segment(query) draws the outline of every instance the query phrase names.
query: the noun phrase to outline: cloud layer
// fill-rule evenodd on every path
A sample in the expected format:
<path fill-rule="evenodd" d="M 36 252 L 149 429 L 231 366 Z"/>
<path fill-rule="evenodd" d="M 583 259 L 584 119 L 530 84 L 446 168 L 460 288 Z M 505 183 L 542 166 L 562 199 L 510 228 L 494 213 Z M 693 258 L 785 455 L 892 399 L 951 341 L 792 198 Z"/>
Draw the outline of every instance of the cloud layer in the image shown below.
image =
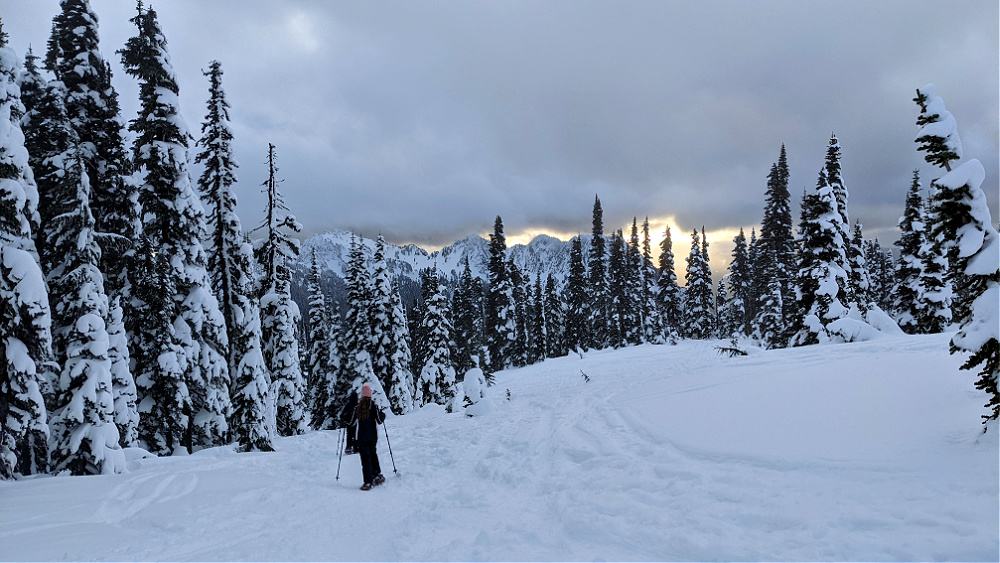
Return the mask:
<path fill-rule="evenodd" d="M 600 194 L 609 230 L 639 217 L 674 218 L 679 228 L 730 231 L 760 223 L 767 172 L 784 142 L 789 153 L 793 199 L 815 182 L 831 131 L 840 138 L 852 217 L 863 221 L 867 235 L 891 241 L 913 168 L 922 168 L 926 184 L 936 175 L 915 150 L 915 88 L 932 81 L 957 119 L 968 158 L 980 158 L 988 173 L 983 187 L 996 214 L 998 185 L 998 7 L 991 0 L 955 3 L 904 1 L 856 2 L 348 2 L 235 0 L 155 2 L 179 74 L 184 115 L 196 135 L 203 117 L 208 83 L 201 73 L 211 59 L 222 60 L 236 137 L 243 224 L 254 225 L 261 215 L 267 142 L 277 144 L 285 199 L 310 233 L 336 227 L 433 247 L 491 228 L 495 215 L 502 215 L 509 234 L 530 230 L 563 233 L 588 232 L 594 193 Z M 120 69 L 115 52 L 131 33 L 131 2 L 91 0 L 101 20 L 102 49 L 115 68 L 126 120 L 135 116 L 137 87 Z M 22 54 L 29 43 L 43 49 L 57 0 L 4 0 L 0 12 L 13 46 Z"/>

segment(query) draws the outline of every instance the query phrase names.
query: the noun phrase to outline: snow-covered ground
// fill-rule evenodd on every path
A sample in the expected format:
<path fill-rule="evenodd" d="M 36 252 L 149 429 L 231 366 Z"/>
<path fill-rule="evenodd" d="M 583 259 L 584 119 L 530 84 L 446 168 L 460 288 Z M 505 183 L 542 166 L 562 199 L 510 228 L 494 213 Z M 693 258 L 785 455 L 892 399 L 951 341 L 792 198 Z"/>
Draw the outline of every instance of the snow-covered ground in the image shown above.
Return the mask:
<path fill-rule="evenodd" d="M 432 408 L 386 421 L 399 477 L 394 477 L 384 435 L 378 446 L 388 484 L 363 493 L 358 456 L 347 456 L 336 481 L 338 433 L 322 432 L 276 440 L 276 454 L 237 454 L 230 447 L 207 450 L 185 457 L 133 460 L 128 474 L 80 478 L 44 477 L 0 484 L 0 560 L 998 560 L 998 433 L 980 434 L 984 395 L 973 389 L 974 374 L 959 371 L 960 358 L 947 355 L 948 334 L 755 353 L 739 359 L 719 356 L 711 343 L 695 342 L 590 353 L 500 373 L 489 391 L 497 409 L 484 417 L 470 418 Z"/>

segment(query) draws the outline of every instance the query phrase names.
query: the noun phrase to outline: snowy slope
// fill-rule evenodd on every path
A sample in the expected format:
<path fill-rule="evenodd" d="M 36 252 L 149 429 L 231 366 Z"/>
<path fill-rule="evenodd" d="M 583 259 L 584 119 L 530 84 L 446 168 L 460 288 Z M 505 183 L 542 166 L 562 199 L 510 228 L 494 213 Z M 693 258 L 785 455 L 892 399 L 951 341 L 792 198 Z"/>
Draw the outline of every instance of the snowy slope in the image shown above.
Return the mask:
<path fill-rule="evenodd" d="M 276 440 L 276 454 L 235 454 L 230 447 L 207 450 L 188 457 L 136 460 L 129 474 L 80 478 L 50 476 L 0 484 L 0 560 L 773 560 L 998 560 L 998 428 L 983 437 L 978 423 L 985 397 L 973 389 L 974 376 L 957 369 L 961 359 L 947 355 L 948 335 L 885 338 L 873 342 L 762 352 L 739 358 L 720 357 L 708 342 L 684 342 L 677 346 L 646 346 L 558 359 L 498 374 L 498 385 L 489 389 L 497 410 L 475 419 L 430 408 L 386 421 L 400 477 L 394 477 L 384 436 L 379 445 L 387 485 L 362 493 L 358 456 L 346 457 L 337 481 L 336 431 Z"/>

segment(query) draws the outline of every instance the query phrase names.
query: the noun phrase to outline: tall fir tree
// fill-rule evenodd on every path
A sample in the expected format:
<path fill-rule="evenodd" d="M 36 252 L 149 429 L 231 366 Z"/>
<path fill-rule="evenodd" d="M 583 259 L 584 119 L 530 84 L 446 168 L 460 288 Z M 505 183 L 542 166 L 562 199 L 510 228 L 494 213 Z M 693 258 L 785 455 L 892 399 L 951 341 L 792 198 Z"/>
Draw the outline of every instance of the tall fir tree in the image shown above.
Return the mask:
<path fill-rule="evenodd" d="M 717 290 L 715 296 L 715 333 L 717 338 L 728 338 L 735 335 L 736 320 L 733 311 L 733 305 L 728 295 L 724 279 L 720 278 L 717 285 Z"/>
<path fill-rule="evenodd" d="M 513 318 L 513 337 L 508 348 L 509 363 L 514 367 L 522 367 L 527 365 L 528 340 L 529 332 L 527 324 L 528 320 L 526 305 L 525 276 L 523 272 L 512 260 L 508 260 L 506 268 L 508 273 L 511 287 Z"/>
<path fill-rule="evenodd" d="M 0 368 L 0 480 L 44 472 L 48 469 L 48 446 L 49 430 L 46 407 L 41 391 L 52 383 L 51 377 L 58 367 L 52 365 L 51 334 L 51 312 L 43 278 L 32 236 L 32 227 L 38 224 L 38 193 L 28 161 L 28 155 L 19 121 L 24 112 L 17 83 L 20 65 L 17 55 L 10 49 L 0 19 L 0 360 L 3 364 Z"/>
<path fill-rule="evenodd" d="M 692 247 L 687 262 L 685 300 L 685 333 L 688 337 L 696 339 L 706 339 L 712 336 L 714 329 L 714 292 L 710 269 L 707 262 L 707 242 L 704 238 L 704 228 L 700 239 L 697 229 L 694 229 L 692 235 Z"/>
<path fill-rule="evenodd" d="M 547 357 L 549 348 L 546 318 L 546 307 L 545 296 L 541 279 L 541 272 L 536 272 L 534 291 L 532 295 L 531 308 L 531 321 L 530 323 L 532 334 L 529 340 L 530 342 L 529 359 L 530 363 L 536 363 L 542 361 Z"/>
<path fill-rule="evenodd" d="M 374 270 L 371 307 L 374 348 L 373 367 L 376 376 L 387 393 L 391 410 L 396 414 L 404 414 L 413 409 L 413 398 L 411 393 L 412 375 L 409 366 L 410 361 L 406 335 L 407 328 L 397 287 L 390 278 L 388 267 L 385 257 L 385 240 L 380 234 L 377 239 L 373 266 Z"/>
<path fill-rule="evenodd" d="M 752 331 L 751 320 L 749 316 L 747 304 L 750 299 L 753 284 L 752 273 L 746 238 L 742 227 L 734 240 L 734 248 L 729 268 L 730 300 L 730 311 L 731 317 L 728 321 L 731 325 L 731 330 L 744 335 L 749 335 Z M 778 276 L 772 276 L 773 279 L 778 280 Z"/>
<path fill-rule="evenodd" d="M 599 197 L 595 195 L 591 244 L 588 265 L 588 288 L 590 305 L 589 310 L 590 316 L 588 332 L 589 341 L 587 346 L 597 349 L 605 348 L 611 344 L 611 337 L 610 332 L 612 324 L 611 317 L 612 313 L 607 260 L 605 245 L 603 217 L 603 211 Z"/>
<path fill-rule="evenodd" d="M 178 307 L 174 334 L 183 357 L 180 363 L 192 406 L 184 441 L 188 450 L 225 443 L 228 437 L 228 420 L 231 410 L 229 391 L 230 380 L 226 358 L 227 338 L 225 323 L 218 301 L 212 291 L 206 264 L 207 259 L 202 242 L 207 232 L 203 208 L 190 182 L 188 167 L 188 129 L 180 115 L 177 83 L 167 50 L 167 44 L 153 9 L 143 11 L 140 3 L 138 14 L 132 20 L 138 31 L 120 52 L 126 72 L 139 80 L 141 109 L 138 117 L 130 122 L 129 129 L 136 134 L 133 151 L 135 167 L 139 172 L 139 200 L 143 210 L 143 231 L 157 251 L 168 258 Z"/>
<path fill-rule="evenodd" d="M 628 242 L 626 246 L 626 270 L 627 318 L 623 326 L 623 331 L 625 339 L 629 344 L 636 345 L 644 342 L 644 331 L 645 319 L 643 310 L 644 296 L 643 265 L 638 233 L 637 218 L 634 216 Z"/>
<path fill-rule="evenodd" d="M 662 319 L 656 299 L 657 288 L 656 283 L 657 271 L 652 261 L 651 241 L 649 227 L 649 220 L 647 216 L 642 226 L 643 238 L 642 244 L 641 295 L 643 323 L 642 334 L 644 342 L 661 343 L 663 331 Z"/>
<path fill-rule="evenodd" d="M 986 197 L 981 188 L 986 172 L 979 160 L 972 159 L 952 169 L 950 162 L 961 158 L 962 150 L 954 117 L 946 110 L 940 97 L 935 96 L 933 84 L 917 90 L 915 101 L 922 110 L 917 122 L 921 127 L 917 140 L 928 162 L 945 168 L 948 173 L 932 182 L 932 199 L 935 211 L 930 234 L 934 250 L 947 256 L 951 277 L 961 288 L 954 310 L 955 319 L 961 326 L 950 342 L 950 352 L 969 354 L 961 368 L 965 370 L 980 368 L 975 386 L 987 394 L 987 414 L 983 415 L 984 432 L 988 430 L 990 421 L 1000 418 L 1000 238 L 993 223 Z"/>
<path fill-rule="evenodd" d="M 567 305 L 565 317 L 565 345 L 568 351 L 585 350 L 589 344 L 589 295 L 585 268 L 582 255 L 582 238 L 578 236 L 571 241 L 570 262 L 570 268 L 567 283 Z"/>
<path fill-rule="evenodd" d="M 675 260 L 672 248 L 672 240 L 670 227 L 666 226 L 664 236 L 660 244 L 661 251 L 658 260 L 659 277 L 657 281 L 658 295 L 658 304 L 660 308 L 664 331 L 664 336 L 673 341 L 682 329 L 683 324 L 681 294 L 677 281 L 675 266 Z"/>
<path fill-rule="evenodd" d="M 835 226 L 843 243 L 844 255 L 843 260 L 839 265 L 850 275 L 851 267 L 849 260 L 848 248 L 851 235 L 849 217 L 847 206 L 848 200 L 848 192 L 843 179 L 841 157 L 841 146 L 835 134 L 831 134 L 829 142 L 824 166 L 826 175 L 826 181 L 833 192 L 839 221 L 835 222 Z M 853 303 L 853 296 L 854 290 L 848 285 L 848 298 Z"/>
<path fill-rule="evenodd" d="M 352 235 L 349 265 L 347 274 L 348 312 L 344 322 L 345 332 L 343 342 L 343 372 L 344 383 L 338 386 L 337 395 L 341 404 L 345 404 L 348 396 L 352 391 L 360 396 L 363 385 L 368 382 L 373 392 L 373 399 L 380 408 L 389 408 L 390 404 L 386 393 L 374 371 L 370 351 L 373 346 L 371 320 L 369 316 L 372 306 L 371 277 L 361 241 Z"/>
<path fill-rule="evenodd" d="M 463 270 L 453 296 L 454 336 L 458 351 L 457 357 L 453 358 L 458 373 L 464 373 L 473 367 L 479 367 L 480 347 L 480 337 L 477 328 L 477 319 L 480 315 L 479 283 L 472 273 L 467 255 L 462 262 Z"/>
<path fill-rule="evenodd" d="M 967 222 L 969 191 L 966 185 L 957 186 L 932 180 L 930 189 L 929 204 L 928 239 L 931 243 L 929 252 L 947 258 L 947 268 L 943 282 L 950 287 L 955 297 L 951 300 L 952 320 L 962 324 L 971 313 L 968 307 L 974 298 L 968 294 L 972 282 L 966 277 L 955 236 L 958 228 Z M 962 147 L 955 119 L 945 107 L 941 98 L 934 95 L 934 84 L 929 84 L 917 90 L 917 96 L 914 100 L 922 110 L 917 122 L 921 127 L 916 140 L 920 145 L 917 150 L 925 152 L 925 161 L 951 172 L 951 161 L 961 159 Z"/>
<path fill-rule="evenodd" d="M 443 285 L 438 284 L 427 301 L 425 314 L 422 323 L 423 332 L 427 343 L 427 356 L 417 378 L 417 395 L 420 405 L 435 404 L 444 405 L 450 413 L 456 407 L 454 403 L 458 391 L 456 375 L 450 355 L 451 325 L 448 319 L 449 313 Z M 438 277 L 435 270 L 434 277 Z"/>
<path fill-rule="evenodd" d="M 139 420 L 137 390 L 130 366 L 130 355 L 127 344 L 127 337 L 120 297 L 112 297 L 109 307 L 107 331 L 109 339 L 108 355 L 111 364 L 112 387 L 114 410 L 114 418 L 119 434 L 119 442 L 122 447 L 136 447 L 138 443 L 138 426 Z"/>
<path fill-rule="evenodd" d="M 126 327 L 134 342 L 131 354 L 136 382 L 139 414 L 138 437 L 143 448 L 159 455 L 169 455 L 186 450 L 190 441 L 189 422 L 193 415 L 191 399 L 182 365 L 184 354 L 175 335 L 174 321 L 178 313 L 176 278 L 165 254 L 158 251 L 147 237 L 141 236 L 137 244 L 128 273 L 132 292 L 134 315 L 126 320 Z"/>
<path fill-rule="evenodd" d="M 202 150 L 195 156 L 195 162 L 203 165 L 204 169 L 198 181 L 198 187 L 206 208 L 206 222 L 209 236 L 206 240 L 207 268 L 220 305 L 228 334 L 235 334 L 238 330 L 235 319 L 243 309 L 238 288 L 234 287 L 243 273 L 237 269 L 233 263 L 242 241 L 242 228 L 236 212 L 237 202 L 231 187 L 237 182 L 235 170 L 238 166 L 231 145 L 233 138 L 230 126 L 229 107 L 222 85 L 222 70 L 220 61 L 212 61 L 204 75 L 209 77 L 210 83 L 207 115 L 201 127 L 202 136 L 195 145 Z M 239 359 L 229 345 L 225 347 L 229 373 L 235 373 Z"/>
<path fill-rule="evenodd" d="M 627 257 L 625 242 L 619 230 L 612 236 L 607 267 L 608 289 L 608 314 L 605 324 L 607 333 L 606 344 L 617 349 L 626 345 L 626 333 L 630 319 L 630 299 Z"/>
<path fill-rule="evenodd" d="M 230 125 L 229 106 L 221 82 L 223 72 L 219 61 L 212 61 L 204 75 L 208 77 L 210 84 L 206 116 L 201 128 L 202 135 L 196 144 L 201 150 L 194 161 L 205 166 L 197 184 L 207 209 L 207 267 L 214 291 L 221 308 L 228 338 L 226 353 L 228 372 L 232 380 L 232 399 L 231 432 L 243 451 L 273 451 L 266 423 L 271 379 L 263 358 L 260 307 L 254 296 L 255 284 L 252 268 L 252 247 L 248 244 L 236 211 L 237 201 L 232 189 L 237 181 L 235 170 L 238 166 L 231 146 L 233 136 Z"/>
<path fill-rule="evenodd" d="M 777 280 L 785 309 L 781 316 L 787 321 L 793 317 L 793 311 L 795 290 L 794 283 L 797 267 L 789 188 L 789 171 L 785 146 L 782 145 L 777 163 L 773 165 L 768 177 L 764 213 L 759 240 L 754 244 L 752 235 L 748 253 L 757 252 L 758 256 L 750 256 L 750 266 L 753 271 L 752 278 L 756 283 L 752 285 L 751 294 L 747 296 L 748 316 L 752 318 L 759 314 L 774 315 L 773 311 L 769 310 L 765 312 L 757 309 L 757 303 L 761 302 L 774 301 L 769 288 L 771 278 Z M 777 346 L 784 346 L 784 338 L 778 334 L 773 344 Z M 762 257 L 767 268 L 755 268 L 758 263 L 757 257 Z M 758 318 L 753 324 L 760 323 Z"/>
<path fill-rule="evenodd" d="M 51 430 L 50 451 L 53 469 L 78 475 L 121 472 L 126 467 L 115 419 L 109 340 L 106 322 L 109 316 L 108 302 L 99 265 L 101 252 L 94 239 L 94 220 L 90 210 L 90 184 L 84 168 L 79 139 L 66 113 L 64 85 L 60 82 L 52 82 L 43 88 L 25 120 L 30 126 L 27 132 L 39 154 L 31 158 L 36 161 L 36 178 L 41 194 L 39 214 L 45 219 L 39 239 L 42 249 L 42 264 L 51 292 L 53 315 L 53 335 L 56 360 L 63 367 L 56 390 L 55 408 L 50 421 Z M 29 74 L 34 70 L 29 58 Z"/>
<path fill-rule="evenodd" d="M 566 311 L 556 285 L 555 277 L 550 273 L 546 280 L 544 299 L 544 315 L 546 342 L 547 346 L 546 357 L 552 358 L 566 355 L 567 347 L 565 335 L 567 331 L 566 316 Z"/>
<path fill-rule="evenodd" d="M 308 295 L 307 325 L 309 338 L 306 365 L 308 375 L 306 379 L 307 393 L 307 403 L 310 407 L 311 425 L 314 429 L 321 430 L 332 428 L 330 419 L 325 409 L 331 393 L 336 386 L 337 372 L 333 363 L 330 323 L 328 318 L 329 310 L 320 283 L 320 271 L 315 250 L 311 253 L 310 269 L 306 279 L 306 288 Z"/>
<path fill-rule="evenodd" d="M 515 318 L 513 295 L 513 287 L 507 267 L 506 244 L 502 220 L 498 215 L 494 225 L 494 231 L 490 239 L 489 284 L 486 307 L 486 336 L 488 340 L 489 357 L 487 379 L 492 384 L 492 373 L 503 369 L 512 363 L 511 350 L 516 337 Z"/>
<path fill-rule="evenodd" d="M 851 238 L 846 246 L 846 250 L 849 268 L 848 273 L 848 288 L 853 294 L 849 299 L 852 304 L 856 304 L 862 312 L 867 312 L 873 303 L 871 274 L 869 264 L 865 256 L 864 249 L 863 227 L 860 221 L 856 221 L 852 230 Z"/>
<path fill-rule="evenodd" d="M 339 418 L 347 396 L 339 393 L 341 388 L 346 388 L 347 384 L 343 369 L 344 364 L 343 353 L 343 333 L 340 309 L 336 302 L 332 299 L 326 302 L 326 310 L 324 315 L 328 332 L 324 338 L 324 344 L 328 347 L 325 353 L 327 357 L 327 371 L 321 372 L 315 383 L 310 405 L 313 410 L 311 414 L 312 427 L 319 429 L 339 428 L 345 423 Z"/>
<path fill-rule="evenodd" d="M 788 331 L 783 325 L 784 320 L 783 313 L 782 294 L 780 284 L 777 278 L 771 278 L 768 282 L 768 286 L 766 291 L 759 300 L 760 305 L 758 314 L 755 320 L 753 328 L 753 336 L 764 349 L 772 349 L 784 345 L 785 340 L 784 336 Z"/>
<path fill-rule="evenodd" d="M 885 312 L 891 315 L 893 311 L 892 302 L 892 290 L 895 285 L 894 269 L 892 265 L 892 257 L 891 252 L 882 248 L 878 239 L 876 238 L 870 240 L 866 240 L 864 246 L 864 255 L 869 268 L 871 279 L 871 297 L 874 303 Z"/>
<path fill-rule="evenodd" d="M 793 345 L 805 345 L 819 342 L 827 337 L 826 325 L 847 315 L 847 273 L 842 265 L 846 262 L 845 244 L 840 226 L 841 220 L 834 188 L 827 183 L 826 168 L 820 171 L 816 189 L 803 195 L 799 233 L 801 249 L 797 286 L 800 312 L 796 319 L 796 333 L 792 341 Z"/>
<path fill-rule="evenodd" d="M 398 284 L 394 281 L 391 288 L 391 325 L 393 332 L 391 338 L 393 345 L 390 361 L 392 368 L 390 379 L 390 387 L 388 391 L 390 404 L 398 414 L 405 414 L 414 408 L 414 392 L 415 388 L 414 377 L 410 368 L 411 354 L 409 346 L 409 336 L 407 332 L 407 321 Z"/>
<path fill-rule="evenodd" d="M 916 305 L 918 332 L 924 334 L 942 333 L 953 320 L 952 303 L 954 299 L 954 294 L 949 267 L 947 253 L 944 249 L 947 245 L 943 233 L 935 233 L 934 227 L 939 221 L 938 211 L 932 194 L 936 188 L 932 182 L 931 189 L 932 196 L 926 201 L 923 215 L 928 226 L 923 244 L 920 250 L 920 271 L 917 284 L 919 288 Z"/>
<path fill-rule="evenodd" d="M 924 204 L 920 191 L 919 170 L 914 170 L 912 182 L 906 197 L 904 212 L 899 221 L 900 237 L 894 244 L 898 247 L 899 253 L 896 265 L 896 284 L 892 291 L 892 305 L 898 325 L 907 333 L 914 334 L 920 332 L 919 321 L 920 314 L 918 309 L 920 290 L 919 283 L 922 271 L 921 250 L 925 242 Z"/>
<path fill-rule="evenodd" d="M 305 383 L 301 369 L 297 333 L 301 317 L 297 304 L 291 299 L 291 272 L 288 264 L 300 251 L 300 242 L 286 231 L 300 232 L 302 227 L 290 212 L 278 187 L 275 146 L 268 144 L 268 177 L 263 186 L 267 201 L 265 218 L 257 230 L 263 230 L 265 237 L 255 242 L 255 255 L 263 270 L 260 291 L 262 350 L 266 366 L 272 378 L 269 400 L 268 424 L 273 420 L 272 430 L 283 436 L 302 434 L 307 430 L 308 420 L 304 395 Z"/>
<path fill-rule="evenodd" d="M 66 87 L 66 109 L 73 127 L 79 136 L 84 168 L 91 185 L 91 207 L 95 220 L 95 236 L 102 249 L 101 269 L 106 279 L 106 290 L 112 298 L 127 292 L 128 257 L 142 228 L 137 186 L 131 180 L 132 166 L 129 161 L 117 93 L 113 87 L 111 66 L 100 53 L 98 17 L 87 0 L 60 0 L 61 10 L 54 19 L 45 64 Z M 121 300 L 127 318 L 131 315 L 131 308 L 126 297 Z"/>

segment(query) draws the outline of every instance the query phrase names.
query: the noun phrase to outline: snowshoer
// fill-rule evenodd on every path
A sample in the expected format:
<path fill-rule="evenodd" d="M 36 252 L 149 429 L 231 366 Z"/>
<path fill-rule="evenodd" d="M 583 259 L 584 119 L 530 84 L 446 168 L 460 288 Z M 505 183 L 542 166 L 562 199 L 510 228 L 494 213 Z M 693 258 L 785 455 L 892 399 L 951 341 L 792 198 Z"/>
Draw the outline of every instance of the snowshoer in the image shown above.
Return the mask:
<path fill-rule="evenodd" d="M 340 414 L 340 419 L 342 424 L 346 425 L 346 444 L 344 454 L 349 455 L 357 453 L 356 427 L 351 423 L 358 405 L 358 396 L 356 391 L 352 390 L 349 396 L 346 404 Z"/>
<path fill-rule="evenodd" d="M 360 455 L 364 481 L 361 490 L 369 490 L 374 486 L 384 483 L 385 479 L 381 472 L 376 446 L 378 437 L 377 425 L 384 422 L 385 416 L 383 412 L 372 400 L 372 392 L 368 383 L 363 384 L 361 399 L 355 410 L 352 425 L 356 425 L 357 431 L 357 449 Z"/>

